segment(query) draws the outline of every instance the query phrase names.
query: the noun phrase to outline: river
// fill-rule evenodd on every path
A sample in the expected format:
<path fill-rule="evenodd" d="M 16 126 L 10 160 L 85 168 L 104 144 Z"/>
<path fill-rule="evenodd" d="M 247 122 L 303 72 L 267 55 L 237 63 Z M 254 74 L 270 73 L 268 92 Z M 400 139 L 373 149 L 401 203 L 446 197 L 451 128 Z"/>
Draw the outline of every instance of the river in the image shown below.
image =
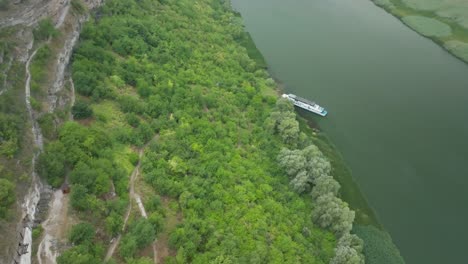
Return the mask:
<path fill-rule="evenodd" d="M 257 46 L 265 57 L 272 73 L 285 84 L 287 91 L 316 101 L 327 108 L 329 115 L 325 118 L 314 117 L 336 145 L 353 171 L 353 175 L 384 226 L 389 231 L 407 263 L 467 263 L 468 259 L 465 252 L 468 241 L 468 138 L 468 66 L 455 58 L 432 42 L 409 29 L 397 19 L 367 0 L 232 0 L 233 7 L 242 14 L 247 29 L 251 34 Z"/>

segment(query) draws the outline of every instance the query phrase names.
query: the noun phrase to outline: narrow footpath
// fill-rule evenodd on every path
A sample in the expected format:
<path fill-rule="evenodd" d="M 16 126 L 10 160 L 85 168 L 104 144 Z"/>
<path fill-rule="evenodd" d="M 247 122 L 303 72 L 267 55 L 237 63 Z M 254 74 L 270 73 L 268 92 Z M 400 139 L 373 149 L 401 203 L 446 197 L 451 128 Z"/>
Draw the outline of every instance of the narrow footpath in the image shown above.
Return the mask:
<path fill-rule="evenodd" d="M 138 153 L 139 158 L 138 162 L 131 175 L 130 180 L 129 196 L 131 200 L 129 202 L 125 216 L 121 234 L 119 234 L 117 238 L 115 238 L 109 247 L 105 259 L 107 263 L 113 255 L 115 250 L 118 246 L 121 239 L 122 234 L 125 230 L 132 208 L 133 203 L 132 198 L 138 206 L 140 213 L 142 217 L 147 218 L 147 214 L 140 196 L 139 194 L 135 192 L 135 183 L 140 173 L 141 160 L 144 153 L 144 149 L 154 140 L 159 136 L 157 135 L 148 142 L 141 148 Z M 157 255 L 156 246 L 157 240 L 156 238 L 152 245 L 153 249 L 154 261 L 155 264 L 157 263 Z"/>

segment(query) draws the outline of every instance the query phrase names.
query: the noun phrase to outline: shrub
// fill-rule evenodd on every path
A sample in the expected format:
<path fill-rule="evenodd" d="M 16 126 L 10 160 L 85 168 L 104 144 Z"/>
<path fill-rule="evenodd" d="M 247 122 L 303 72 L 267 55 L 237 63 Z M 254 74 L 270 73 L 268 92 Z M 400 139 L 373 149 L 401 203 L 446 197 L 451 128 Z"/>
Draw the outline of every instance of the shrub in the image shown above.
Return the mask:
<path fill-rule="evenodd" d="M 91 242 L 94 238 L 95 234 L 95 230 L 93 226 L 91 224 L 87 223 L 80 223 L 80 224 L 73 226 L 73 227 L 70 233 L 69 240 L 76 245 L 78 245 Z"/>
<path fill-rule="evenodd" d="M 71 6 L 73 10 L 79 14 L 83 14 L 86 10 L 85 6 L 83 4 L 80 0 L 72 0 L 71 2 Z"/>
<path fill-rule="evenodd" d="M 82 101 L 77 101 L 74 106 L 73 106 L 71 111 L 74 118 L 77 119 L 85 119 L 90 117 L 93 115 L 93 111 L 86 102 Z"/>
<path fill-rule="evenodd" d="M 46 113 L 38 119 L 38 122 L 40 126 L 42 132 L 45 137 L 49 139 L 53 139 L 57 136 L 57 132 L 55 124 L 54 115 L 51 113 Z"/>
<path fill-rule="evenodd" d="M 43 229 L 41 225 L 39 225 L 33 229 L 32 234 L 32 238 L 35 239 L 39 238 L 42 235 Z"/>
<path fill-rule="evenodd" d="M 48 18 L 41 20 L 38 25 L 34 30 L 33 32 L 34 36 L 35 41 L 40 41 L 48 39 L 50 37 L 55 37 L 59 35 L 59 31 L 55 28 L 51 18 Z"/>
<path fill-rule="evenodd" d="M 0 179 L 0 218 L 4 218 L 8 209 L 8 207 L 12 205 L 15 201 L 15 188 L 14 184 L 6 179 Z"/>

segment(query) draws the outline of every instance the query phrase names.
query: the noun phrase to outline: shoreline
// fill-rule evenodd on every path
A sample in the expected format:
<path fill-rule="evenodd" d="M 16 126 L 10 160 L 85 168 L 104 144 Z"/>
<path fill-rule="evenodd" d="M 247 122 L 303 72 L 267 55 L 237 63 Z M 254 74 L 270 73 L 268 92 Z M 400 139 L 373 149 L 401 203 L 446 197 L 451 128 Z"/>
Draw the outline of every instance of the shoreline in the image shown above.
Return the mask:
<path fill-rule="evenodd" d="M 333 176 L 341 185 L 340 193 L 342 197 L 356 213 L 356 225 L 371 225 L 383 231 L 387 232 L 379 220 L 375 211 L 370 205 L 366 198 L 360 189 L 358 184 L 352 176 L 351 170 L 343 159 L 342 155 L 335 145 L 331 141 L 326 133 L 322 131 L 317 123 L 312 116 L 307 117 L 306 112 L 296 111 L 299 123 L 301 127 L 301 131 L 305 133 L 316 143 L 319 148 L 329 159 L 332 164 L 333 169 L 335 173 Z M 249 54 L 256 54 L 251 59 L 258 63 L 257 59 L 261 57 L 261 65 L 266 65 L 265 70 L 269 73 L 271 78 L 275 81 L 276 87 L 274 91 L 279 98 L 283 92 L 286 85 L 271 72 L 266 61 L 248 32 L 245 30 L 247 37 L 247 46 L 244 38 L 242 44 L 247 50 Z M 234 11 L 235 14 L 241 16 L 238 12 Z M 309 129 L 304 129 L 305 125 Z M 314 132 L 318 130 L 320 132 Z"/>
<path fill-rule="evenodd" d="M 400 0 L 388 0 L 391 6 L 376 2 L 379 0 L 370 0 L 376 7 L 380 8 L 400 21 L 405 26 L 422 37 L 431 41 L 454 57 L 467 65 L 468 65 L 468 53 L 465 54 L 465 57 L 457 53 L 453 50 L 447 47 L 445 43 L 449 41 L 458 41 L 464 43 L 468 46 L 468 30 L 447 18 L 438 16 L 434 11 L 418 10 L 407 6 Z M 436 20 L 449 26 L 451 30 L 452 34 L 446 37 L 430 36 L 426 35 L 412 27 L 402 19 L 407 16 L 420 16 Z M 394 2 L 398 2 L 398 5 Z"/>
<path fill-rule="evenodd" d="M 381 254 L 386 255 L 384 263 L 401 264 L 405 263 L 399 249 L 393 240 L 390 234 L 379 220 L 377 213 L 371 206 L 352 174 L 351 168 L 346 163 L 341 153 L 328 136 L 320 127 L 312 115 L 303 110 L 296 109 L 296 115 L 300 128 L 324 154 L 328 159 L 332 166 L 332 176 L 340 185 L 340 198 L 344 200 L 355 213 L 352 233 L 358 235 L 364 242 L 364 253 L 366 257 L 366 262 L 371 264 L 380 263 Z M 257 63 L 259 68 L 266 70 L 275 83 L 276 88 L 271 88 L 278 98 L 284 91 L 286 86 L 270 69 L 267 62 L 244 26 L 244 35 L 243 40 L 238 42 L 247 49 L 248 55 L 255 54 L 250 58 Z M 242 17 L 239 12 L 233 10 L 236 16 Z M 371 236 L 380 238 L 378 241 L 372 240 Z"/>

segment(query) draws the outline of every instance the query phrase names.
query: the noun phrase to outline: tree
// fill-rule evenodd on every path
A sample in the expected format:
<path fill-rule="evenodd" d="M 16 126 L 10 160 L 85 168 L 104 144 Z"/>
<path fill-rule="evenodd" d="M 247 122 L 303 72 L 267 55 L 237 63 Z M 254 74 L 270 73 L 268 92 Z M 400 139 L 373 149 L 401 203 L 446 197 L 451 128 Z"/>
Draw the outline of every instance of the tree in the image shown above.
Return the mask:
<path fill-rule="evenodd" d="M 155 231 L 152 225 L 147 219 L 143 218 L 142 218 L 138 220 L 131 226 L 130 231 L 130 232 L 136 239 L 137 244 L 138 248 L 142 248 L 150 244 L 155 238 Z"/>
<path fill-rule="evenodd" d="M 101 264 L 102 262 L 98 257 L 94 256 L 87 246 L 81 245 L 80 246 L 76 246 L 66 251 L 59 256 L 58 255 L 57 262 L 59 264 Z"/>
<path fill-rule="evenodd" d="M 345 235 L 351 231 L 355 215 L 354 211 L 350 210 L 348 206 L 345 202 L 331 194 L 327 194 L 321 196 L 316 199 L 316 203 L 313 211 L 312 212 L 312 217 L 315 223 L 319 225 L 320 227 L 329 229 L 339 237 Z"/>
<path fill-rule="evenodd" d="M 314 186 L 312 190 L 312 195 L 313 199 L 319 199 L 317 198 L 323 195 L 332 194 L 333 196 L 337 196 L 340 188 L 340 184 L 331 176 L 326 175 L 316 178 L 314 181 Z"/>
<path fill-rule="evenodd" d="M 110 236 L 115 236 L 121 231 L 123 224 L 123 220 L 121 216 L 115 212 L 114 211 L 110 213 L 110 215 L 106 218 L 105 223 L 106 221 L 106 231 L 112 235 Z"/>
<path fill-rule="evenodd" d="M 299 138 L 299 134 L 300 130 L 299 129 L 299 125 L 296 119 L 294 118 L 288 117 L 290 118 L 284 118 L 280 120 L 277 126 L 278 131 L 284 142 L 288 144 L 294 144 L 297 140 Z"/>
<path fill-rule="evenodd" d="M 330 175 L 331 171 L 331 167 L 330 163 L 320 150 L 314 145 L 310 145 L 302 150 L 302 155 L 306 158 L 307 162 L 307 170 L 312 179 L 316 179 L 319 177 L 326 175 Z"/>
<path fill-rule="evenodd" d="M 282 98 L 276 102 L 275 110 L 271 112 L 268 122 L 267 126 L 271 127 L 272 129 L 280 135 L 285 143 L 295 145 L 300 135 L 299 124 L 296 119 L 296 117 L 292 103 L 286 99 Z"/>
<path fill-rule="evenodd" d="M 300 150 L 290 150 L 286 148 L 283 148 L 280 152 L 277 158 L 279 165 L 285 169 L 287 174 L 291 177 L 295 177 L 298 173 L 305 170 L 307 161 L 306 159 Z"/>
<path fill-rule="evenodd" d="M 85 101 L 78 100 L 73 106 L 71 111 L 74 118 L 77 119 L 85 119 L 90 117 L 93 115 L 93 111 Z"/>
<path fill-rule="evenodd" d="M 296 176 L 290 183 L 294 190 L 299 193 L 303 193 L 309 186 L 310 184 L 310 178 L 305 171 L 301 171 L 301 172 L 296 175 Z"/>
<path fill-rule="evenodd" d="M 39 22 L 37 28 L 35 28 L 33 32 L 35 40 L 41 41 L 44 40 L 48 39 L 50 37 L 55 37 L 59 35 L 59 31 L 55 28 L 53 22 L 51 18 L 46 18 L 40 21 Z"/>
<path fill-rule="evenodd" d="M 87 223 L 79 223 L 81 224 L 74 225 L 70 233 L 69 239 L 73 244 L 78 245 L 92 242 L 94 238 L 95 234 L 95 230 L 93 226 L 91 224 Z"/>
<path fill-rule="evenodd" d="M 15 195 L 15 185 L 6 179 L 4 179 L 0 178 L 0 218 L 4 218 L 8 209 L 8 207 L 12 205 L 15 201 L 16 196 Z"/>
<path fill-rule="evenodd" d="M 54 187 L 59 187 L 63 181 L 65 174 L 65 161 L 66 163 L 65 153 L 66 151 L 64 145 L 60 141 L 56 141 L 48 144 L 45 148 L 44 152 L 40 154 L 39 158 L 38 167 L 38 171 L 41 176 L 46 178 L 49 183 Z"/>
<path fill-rule="evenodd" d="M 120 255 L 124 258 L 133 258 L 138 248 L 136 238 L 132 235 L 126 235 L 122 240 L 119 247 L 119 251 Z"/>
<path fill-rule="evenodd" d="M 76 184 L 72 186 L 71 190 L 71 194 L 70 201 L 72 206 L 76 209 L 82 211 L 86 210 L 88 208 L 87 197 L 88 189 L 82 185 L 78 184 Z"/>
<path fill-rule="evenodd" d="M 162 231 L 164 227 L 164 216 L 161 214 L 157 212 L 154 212 L 149 215 L 148 219 L 152 225 L 154 229 L 156 234 Z"/>
<path fill-rule="evenodd" d="M 8 157 L 8 158 L 12 158 L 14 154 L 18 151 L 19 147 L 19 143 L 18 136 L 20 128 L 20 119 L 8 114 L 4 114 L 0 112 L 0 155 L 4 155 Z"/>
<path fill-rule="evenodd" d="M 362 253 L 363 247 L 363 242 L 358 236 L 354 235 L 348 233 L 342 236 L 338 241 L 337 247 L 335 249 L 335 255 L 329 264 L 365 264 L 365 259 Z"/>

